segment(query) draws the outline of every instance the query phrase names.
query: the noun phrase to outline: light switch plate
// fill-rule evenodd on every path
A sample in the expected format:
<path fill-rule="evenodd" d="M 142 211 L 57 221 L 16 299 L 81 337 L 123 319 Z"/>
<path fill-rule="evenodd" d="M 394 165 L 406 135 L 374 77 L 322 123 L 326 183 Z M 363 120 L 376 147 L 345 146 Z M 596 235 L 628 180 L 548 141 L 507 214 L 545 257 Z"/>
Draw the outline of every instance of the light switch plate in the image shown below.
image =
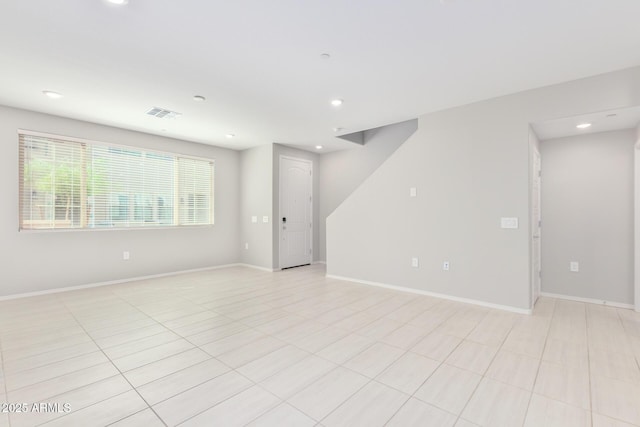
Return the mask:
<path fill-rule="evenodd" d="M 269 217 L 267 216 L 263 216 L 262 220 L 264 224 L 265 223 L 268 223 L 269 221 Z"/>
<path fill-rule="evenodd" d="M 450 269 L 450 265 L 449 261 L 444 261 L 442 267 L 443 271 L 449 271 Z"/>
<path fill-rule="evenodd" d="M 411 187 L 410 190 L 410 197 L 417 197 L 417 188 L 415 187 Z"/>
<path fill-rule="evenodd" d="M 258 217 L 256 216 L 252 216 L 251 218 L 251 222 L 253 223 L 257 223 L 258 221 Z"/>
<path fill-rule="evenodd" d="M 575 261 L 571 261 L 570 264 L 570 271 L 573 272 L 579 272 L 579 262 Z"/>
<path fill-rule="evenodd" d="M 419 259 L 417 257 L 413 257 L 411 260 L 411 266 L 415 268 L 418 268 L 419 266 Z"/>
<path fill-rule="evenodd" d="M 501 220 L 501 228 L 504 229 L 518 229 L 519 227 L 518 222 L 518 218 L 516 217 L 502 217 Z"/>

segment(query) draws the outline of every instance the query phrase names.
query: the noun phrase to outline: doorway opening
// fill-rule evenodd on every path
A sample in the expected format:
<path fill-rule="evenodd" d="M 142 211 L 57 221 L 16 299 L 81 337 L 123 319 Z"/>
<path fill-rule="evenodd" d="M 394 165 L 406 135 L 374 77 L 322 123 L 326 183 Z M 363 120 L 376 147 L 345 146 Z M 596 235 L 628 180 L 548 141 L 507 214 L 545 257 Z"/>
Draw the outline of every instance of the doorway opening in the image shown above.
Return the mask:
<path fill-rule="evenodd" d="M 640 276 L 639 272 L 640 236 L 640 176 L 638 168 L 640 154 L 637 149 L 640 124 L 640 106 L 532 123 L 530 132 L 531 254 L 532 273 L 531 282 L 532 307 L 538 295 L 640 310 Z M 540 179 L 536 181 L 536 161 L 542 165 Z M 536 261 L 540 264 L 541 276 L 536 282 L 535 271 Z M 536 207 L 541 221 L 536 224 Z M 535 191 L 540 194 L 536 203 Z"/>
<path fill-rule="evenodd" d="M 284 269 L 311 264 L 313 257 L 313 220 L 312 213 L 313 161 L 280 155 L 279 163 L 279 268 Z"/>

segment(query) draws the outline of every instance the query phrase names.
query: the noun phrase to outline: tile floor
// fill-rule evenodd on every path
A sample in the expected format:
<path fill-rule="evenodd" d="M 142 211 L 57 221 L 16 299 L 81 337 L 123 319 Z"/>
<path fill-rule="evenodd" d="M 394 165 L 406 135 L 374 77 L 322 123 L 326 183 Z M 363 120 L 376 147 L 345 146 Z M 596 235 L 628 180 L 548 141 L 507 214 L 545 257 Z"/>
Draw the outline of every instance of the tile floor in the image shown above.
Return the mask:
<path fill-rule="evenodd" d="M 560 426 L 640 426 L 640 314 L 627 310 L 545 298 L 540 298 L 532 317 L 325 278 L 321 265 L 271 273 L 245 268 L 230 268 L 71 292 L 0 302 L 0 402 L 68 404 L 71 411 L 15 413 L 0 413 L 0 427 L 45 426 L 329 426 Z"/>

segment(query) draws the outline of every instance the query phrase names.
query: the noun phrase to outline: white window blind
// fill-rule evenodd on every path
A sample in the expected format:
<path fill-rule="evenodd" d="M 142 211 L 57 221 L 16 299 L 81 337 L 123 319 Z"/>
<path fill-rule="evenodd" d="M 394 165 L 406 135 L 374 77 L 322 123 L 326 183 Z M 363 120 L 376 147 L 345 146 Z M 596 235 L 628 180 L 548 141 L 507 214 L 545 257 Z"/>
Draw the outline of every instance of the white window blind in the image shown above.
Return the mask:
<path fill-rule="evenodd" d="M 214 165 L 213 160 L 184 157 L 180 155 L 140 150 L 135 148 L 71 140 L 62 137 L 44 136 L 27 133 L 19 133 L 20 159 L 20 229 L 116 228 L 197 225 L 213 224 L 213 187 Z"/>

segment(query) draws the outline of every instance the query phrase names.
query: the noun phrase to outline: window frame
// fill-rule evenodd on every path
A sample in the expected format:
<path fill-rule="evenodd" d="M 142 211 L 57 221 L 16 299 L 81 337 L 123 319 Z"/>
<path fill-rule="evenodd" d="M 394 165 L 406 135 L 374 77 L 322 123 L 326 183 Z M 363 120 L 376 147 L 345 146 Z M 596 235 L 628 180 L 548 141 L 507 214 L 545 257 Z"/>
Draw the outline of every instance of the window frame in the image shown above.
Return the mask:
<path fill-rule="evenodd" d="M 211 228 L 215 226 L 215 197 L 216 193 L 215 186 L 216 158 L 204 157 L 187 154 L 181 152 L 152 149 L 139 146 L 107 142 L 24 129 L 17 129 L 18 143 L 18 193 L 17 197 L 18 211 L 18 231 L 22 233 L 79 232 L 139 230 L 162 230 L 196 228 Z M 149 153 L 164 156 L 172 156 L 174 163 L 174 168 L 178 168 L 179 159 L 187 159 L 208 162 L 211 168 L 209 214 L 210 222 L 205 224 L 180 224 L 179 219 L 174 216 L 172 224 L 160 224 L 140 226 L 136 225 L 130 226 L 93 227 L 87 225 L 76 227 L 46 228 L 23 228 L 24 214 L 24 206 L 23 201 L 25 184 L 24 179 L 24 149 L 21 142 L 22 135 L 40 138 L 49 138 L 65 142 L 110 148 L 130 150 L 145 154 Z M 180 202 L 180 194 L 174 184 L 174 206 Z M 85 208 L 89 205 L 89 198 L 83 201 Z"/>

